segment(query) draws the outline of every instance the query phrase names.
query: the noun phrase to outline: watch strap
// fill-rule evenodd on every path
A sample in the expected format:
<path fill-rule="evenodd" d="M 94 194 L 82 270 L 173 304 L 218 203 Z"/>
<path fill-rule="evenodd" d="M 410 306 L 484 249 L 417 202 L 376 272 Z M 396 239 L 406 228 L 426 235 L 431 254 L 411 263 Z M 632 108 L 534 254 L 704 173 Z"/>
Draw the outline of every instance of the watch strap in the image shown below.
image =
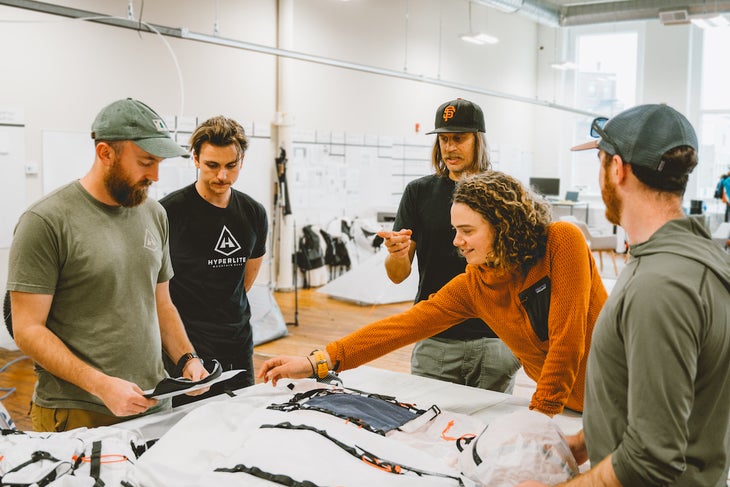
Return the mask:
<path fill-rule="evenodd" d="M 314 357 L 316 373 L 316 377 L 321 379 L 327 377 L 329 370 L 324 352 L 320 350 L 314 350 L 309 354 Z"/>
<path fill-rule="evenodd" d="M 181 377 L 184 369 L 187 363 L 191 360 L 196 358 L 202 361 L 198 355 L 194 352 L 187 352 L 181 356 L 176 365 L 175 372 L 176 377 Z"/>

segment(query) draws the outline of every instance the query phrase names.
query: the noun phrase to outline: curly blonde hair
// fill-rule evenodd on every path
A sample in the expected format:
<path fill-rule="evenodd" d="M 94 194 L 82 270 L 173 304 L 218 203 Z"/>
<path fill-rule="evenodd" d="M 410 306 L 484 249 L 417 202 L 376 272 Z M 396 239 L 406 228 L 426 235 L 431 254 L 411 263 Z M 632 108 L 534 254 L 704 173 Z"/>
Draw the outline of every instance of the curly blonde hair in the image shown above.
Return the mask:
<path fill-rule="evenodd" d="M 547 229 L 552 220 L 550 204 L 512 177 L 499 171 L 489 171 L 467 177 L 457 183 L 453 196 L 453 202 L 464 204 L 479 214 L 494 227 L 495 235 L 492 254 L 487 263 L 490 267 L 510 271 L 521 268 L 524 273 L 539 259 L 545 255 L 547 242 Z"/>

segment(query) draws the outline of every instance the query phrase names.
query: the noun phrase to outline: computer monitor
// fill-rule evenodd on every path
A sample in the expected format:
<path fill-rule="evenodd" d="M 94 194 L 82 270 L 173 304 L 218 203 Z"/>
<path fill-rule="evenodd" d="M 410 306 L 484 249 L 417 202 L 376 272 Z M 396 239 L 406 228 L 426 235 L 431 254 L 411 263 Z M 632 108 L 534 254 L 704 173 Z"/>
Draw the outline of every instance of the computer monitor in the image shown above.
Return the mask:
<path fill-rule="evenodd" d="M 544 196 L 560 196 L 560 178 L 529 178 L 529 184 L 532 189 L 536 192 Z"/>

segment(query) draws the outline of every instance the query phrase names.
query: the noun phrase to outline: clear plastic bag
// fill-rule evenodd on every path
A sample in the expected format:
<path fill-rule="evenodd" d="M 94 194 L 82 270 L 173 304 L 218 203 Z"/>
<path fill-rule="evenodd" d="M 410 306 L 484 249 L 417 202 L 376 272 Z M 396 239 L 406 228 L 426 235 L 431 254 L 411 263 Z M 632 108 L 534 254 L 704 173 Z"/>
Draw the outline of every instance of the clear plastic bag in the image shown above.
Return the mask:
<path fill-rule="evenodd" d="M 552 419 L 541 413 L 529 410 L 522 410 L 499 418 L 488 425 L 483 432 L 469 442 L 458 455 L 458 467 L 465 476 L 483 486 L 496 487 L 510 487 L 527 480 L 535 480 L 551 485 L 571 479 L 578 474 L 578 467 L 562 432 Z"/>

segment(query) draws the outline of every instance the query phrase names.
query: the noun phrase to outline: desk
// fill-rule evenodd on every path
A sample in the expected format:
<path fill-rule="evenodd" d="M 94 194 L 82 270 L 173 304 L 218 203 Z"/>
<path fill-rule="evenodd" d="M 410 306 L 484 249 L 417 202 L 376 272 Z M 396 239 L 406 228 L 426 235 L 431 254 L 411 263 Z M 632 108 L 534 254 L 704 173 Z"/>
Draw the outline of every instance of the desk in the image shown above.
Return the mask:
<path fill-rule="evenodd" d="M 226 465 L 232 461 L 225 458 L 227 454 L 240 447 L 259 425 L 256 419 L 269 404 L 286 402 L 294 393 L 285 386 L 292 381 L 282 380 L 276 388 L 268 384 L 260 384 L 238 391 L 237 397 L 218 396 L 177 408 L 171 412 L 144 417 L 116 425 L 138 431 L 146 438 L 152 438 L 163 432 L 158 442 L 139 459 L 137 469 L 139 479 L 145 487 L 173 485 L 217 485 L 273 486 L 270 482 L 241 474 L 216 474 L 216 484 L 210 484 L 212 467 Z M 424 410 L 434 404 L 443 410 L 467 415 L 485 423 L 503 415 L 527 408 L 528 400 L 524 398 L 366 366 L 362 366 L 340 374 L 346 388 L 393 396 L 402 401 L 415 404 Z M 554 418 L 566 434 L 573 434 L 581 429 L 581 417 L 578 413 L 567 412 Z M 336 468 L 330 458 L 323 454 L 321 469 Z M 288 453 L 283 451 L 278 461 L 284 461 Z"/>
<path fill-rule="evenodd" d="M 585 207 L 585 221 L 587 226 L 589 223 L 589 217 L 590 209 L 589 202 L 585 201 L 576 202 L 570 201 L 566 201 L 563 200 L 559 201 L 549 202 L 554 207 L 566 207 L 570 208 L 570 215 L 573 215 L 575 207 Z"/>

